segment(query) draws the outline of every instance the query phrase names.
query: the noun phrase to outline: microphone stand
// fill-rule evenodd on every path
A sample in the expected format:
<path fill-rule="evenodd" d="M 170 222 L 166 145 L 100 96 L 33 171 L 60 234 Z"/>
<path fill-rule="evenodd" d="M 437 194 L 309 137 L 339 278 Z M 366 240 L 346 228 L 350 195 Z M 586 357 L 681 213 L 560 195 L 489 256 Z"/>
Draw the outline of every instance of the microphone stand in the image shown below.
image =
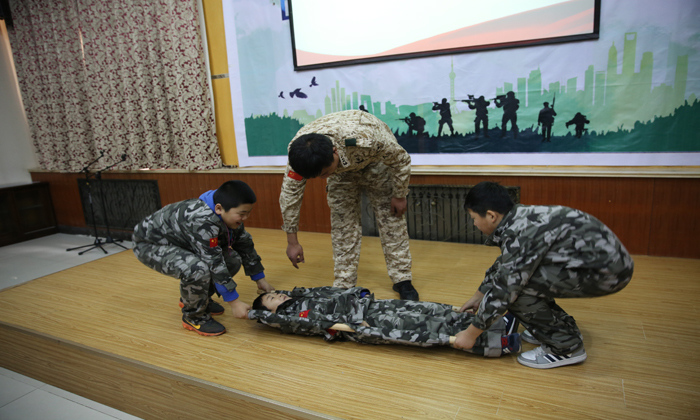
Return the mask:
<path fill-rule="evenodd" d="M 107 255 L 107 251 L 102 247 L 103 242 L 98 236 L 97 228 L 92 197 L 91 191 L 90 176 L 89 167 L 98 161 L 104 156 L 104 152 L 100 150 L 100 156 L 96 159 L 85 166 L 81 171 L 85 173 L 86 185 L 92 219 L 93 223 L 92 223 L 94 231 L 95 240 L 92 244 L 66 249 L 66 251 L 71 251 L 88 247 L 92 247 L 88 249 L 79 253 L 78 255 L 81 255 L 95 248 L 100 248 Z"/>
<path fill-rule="evenodd" d="M 104 217 L 107 234 L 105 242 L 106 244 L 110 243 L 121 247 L 126 250 L 127 248 L 119 243 L 117 242 L 122 242 L 124 240 L 120 239 L 115 241 L 112 237 L 110 232 L 108 219 L 107 212 L 107 208 L 105 198 L 104 185 L 102 182 L 102 178 L 101 173 L 125 161 L 127 156 L 123 154 L 120 161 L 103 169 L 100 171 L 96 172 L 95 177 L 99 181 L 101 194 L 101 198 Z"/>

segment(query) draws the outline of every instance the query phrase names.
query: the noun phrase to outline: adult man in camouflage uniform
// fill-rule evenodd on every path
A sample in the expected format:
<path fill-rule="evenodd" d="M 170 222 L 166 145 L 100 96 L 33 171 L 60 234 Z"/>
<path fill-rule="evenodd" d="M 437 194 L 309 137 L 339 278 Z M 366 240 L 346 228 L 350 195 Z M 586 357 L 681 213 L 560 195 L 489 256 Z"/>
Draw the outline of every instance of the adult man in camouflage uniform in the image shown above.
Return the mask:
<path fill-rule="evenodd" d="M 253 304 L 254 309 L 249 312 L 248 318 L 279 329 L 285 333 L 303 335 L 321 335 L 326 341 L 345 340 L 371 344 L 401 344 L 425 347 L 450 344 L 450 337 L 469 326 L 474 314 L 455 312 L 452 306 L 438 303 L 400 300 L 376 300 L 369 290 L 359 287 L 344 289 L 327 287 L 297 288 L 290 292 L 283 291 L 259 296 Z M 469 352 L 490 357 L 498 357 L 503 354 L 518 352 L 520 348 L 519 334 L 508 335 L 510 330 L 517 330 L 516 320 L 510 316 L 496 320 L 491 328 L 478 337 L 475 345 Z M 336 330 L 340 323 L 354 331 Z"/>
<path fill-rule="evenodd" d="M 334 254 L 335 287 L 349 288 L 356 285 L 362 235 L 361 220 L 361 194 L 364 190 L 373 206 L 389 276 L 394 283 L 393 289 L 404 299 L 418 300 L 419 296 L 412 284 L 411 259 L 405 215 L 407 194 L 410 177 L 410 156 L 399 144 L 388 126 L 370 113 L 352 110 L 327 115 L 302 128 L 291 142 L 289 148 L 289 160 L 284 177 L 279 201 L 284 223 L 282 228 L 287 234 L 288 243 L 287 256 L 297 269 L 299 262 L 304 262 L 303 249 L 298 241 L 297 235 L 300 209 L 307 179 L 318 177 L 327 179 L 327 199 L 331 212 L 331 236 Z"/>
<path fill-rule="evenodd" d="M 251 236 L 244 228 L 243 223 L 251 211 L 255 196 L 251 189 L 242 181 L 227 181 L 218 190 L 205 192 L 197 199 L 191 199 L 167 205 L 136 225 L 133 232 L 134 253 L 143 264 L 161 273 L 180 280 L 181 304 L 184 328 L 208 336 L 219 335 L 225 333 L 225 328 L 210 317 L 224 312 L 224 308 L 210 298 L 215 293 L 219 293 L 231 306 L 234 316 L 246 318 L 249 305 L 239 300 L 235 282 L 232 277 L 243 267 L 246 274 L 257 283 L 259 289 L 266 291 L 274 290 L 267 282 Z"/>
<path fill-rule="evenodd" d="M 465 205 L 479 230 L 488 235 L 487 245 L 499 246 L 502 253 L 488 271 L 476 294 L 462 306 L 461 311 L 478 309 L 476 317 L 468 329 L 457 336 L 456 346 L 469 349 L 470 341 L 507 311 L 513 314 L 543 346 L 519 356 L 518 361 L 524 365 L 537 368 L 549 368 L 582 362 L 587 358 L 580 332 L 574 319 L 556 304 L 554 298 L 593 297 L 615 293 L 623 289 L 631 280 L 634 263 L 627 250 L 611 230 L 594 217 L 579 210 L 561 206 L 535 206 L 513 205 L 505 188 L 493 182 L 481 182 L 468 193 Z"/>

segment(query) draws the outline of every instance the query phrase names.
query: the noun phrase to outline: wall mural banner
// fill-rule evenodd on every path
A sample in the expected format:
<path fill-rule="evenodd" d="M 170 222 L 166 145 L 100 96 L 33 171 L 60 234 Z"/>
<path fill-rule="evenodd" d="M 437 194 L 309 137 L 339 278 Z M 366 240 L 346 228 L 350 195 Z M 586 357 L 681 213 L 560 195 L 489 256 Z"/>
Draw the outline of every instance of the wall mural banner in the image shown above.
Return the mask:
<path fill-rule="evenodd" d="M 602 0 L 599 40 L 449 55 L 294 72 L 288 10 L 285 0 L 224 0 L 224 15 L 237 147 L 241 166 L 286 165 L 286 146 L 300 128 L 326 114 L 351 109 L 363 109 L 379 117 L 393 130 L 399 143 L 411 154 L 413 165 L 573 165 L 596 166 L 700 166 L 700 29 L 696 20 L 700 13 L 700 2 L 693 0 Z M 382 34 L 382 28 L 357 27 L 356 32 Z"/>

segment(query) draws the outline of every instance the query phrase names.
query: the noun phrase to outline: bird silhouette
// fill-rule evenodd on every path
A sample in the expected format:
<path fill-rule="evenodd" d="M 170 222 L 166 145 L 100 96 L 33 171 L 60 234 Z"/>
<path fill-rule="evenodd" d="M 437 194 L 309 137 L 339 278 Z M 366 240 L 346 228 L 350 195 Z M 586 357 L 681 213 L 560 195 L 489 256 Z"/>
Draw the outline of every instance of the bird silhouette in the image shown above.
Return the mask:
<path fill-rule="evenodd" d="M 306 98 L 308 97 L 305 93 L 301 92 L 301 88 L 298 88 L 291 92 L 289 92 L 289 96 L 291 97 Z"/>
<path fill-rule="evenodd" d="M 316 83 L 316 79 L 314 76 L 311 81 L 310 87 L 317 86 L 319 85 Z"/>

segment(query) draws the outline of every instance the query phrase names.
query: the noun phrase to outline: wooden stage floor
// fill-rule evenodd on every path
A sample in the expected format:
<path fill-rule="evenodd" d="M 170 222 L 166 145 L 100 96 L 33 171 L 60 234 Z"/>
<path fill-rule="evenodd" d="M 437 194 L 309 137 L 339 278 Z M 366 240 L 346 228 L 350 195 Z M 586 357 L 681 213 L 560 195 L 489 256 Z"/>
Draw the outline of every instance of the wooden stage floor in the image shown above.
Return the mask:
<path fill-rule="evenodd" d="M 602 298 L 559 300 L 559 304 L 575 317 L 583 333 L 589 358 L 584 364 L 549 370 L 536 370 L 519 365 L 513 355 L 491 360 L 449 348 L 424 348 L 362 345 L 355 343 L 327 343 L 320 338 L 283 335 L 276 330 L 251 321 L 234 319 L 228 311 L 218 318 L 229 331 L 220 337 L 202 337 L 181 328 L 177 280 L 158 274 L 139 263 L 130 250 L 0 291 L 0 365 L 145 419 L 201 418 L 209 420 L 228 418 L 456 419 L 525 418 L 551 419 L 572 418 L 697 418 L 700 411 L 700 332 L 698 305 L 700 301 L 700 261 L 637 256 L 633 282 L 619 294 Z M 499 250 L 489 247 L 412 240 L 414 282 L 423 300 L 460 305 L 473 294 Z M 286 260 L 284 232 L 250 228 L 270 282 L 278 289 L 331 285 L 333 277 L 330 238 L 328 234 L 300 233 L 307 260 L 298 271 Z M 360 269 L 360 285 L 371 289 L 377 298 L 395 298 L 385 268 L 378 238 L 364 238 Z M 240 296 L 250 303 L 255 295 L 255 284 L 246 278 L 238 279 Z"/>

